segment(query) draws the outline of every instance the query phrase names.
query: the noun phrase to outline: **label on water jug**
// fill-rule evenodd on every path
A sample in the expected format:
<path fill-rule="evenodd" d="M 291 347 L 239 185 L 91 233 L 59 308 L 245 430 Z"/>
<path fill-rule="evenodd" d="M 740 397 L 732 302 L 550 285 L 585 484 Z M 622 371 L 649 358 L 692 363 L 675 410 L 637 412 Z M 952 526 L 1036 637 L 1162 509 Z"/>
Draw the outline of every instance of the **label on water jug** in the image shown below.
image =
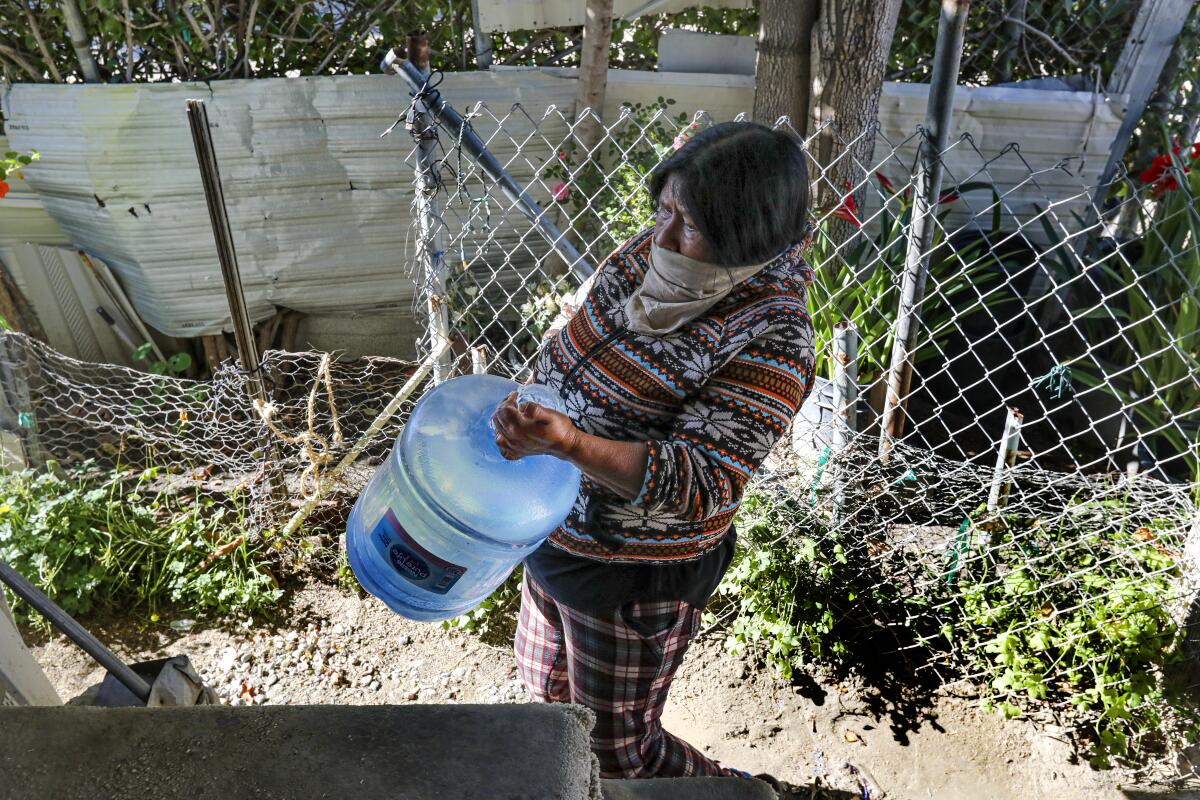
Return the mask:
<path fill-rule="evenodd" d="M 393 511 L 389 508 L 372 533 L 371 538 L 379 551 L 398 574 L 410 582 L 428 591 L 438 594 L 446 594 L 466 572 L 466 568 L 448 562 L 431 553 L 420 545 L 406 532 Z"/>

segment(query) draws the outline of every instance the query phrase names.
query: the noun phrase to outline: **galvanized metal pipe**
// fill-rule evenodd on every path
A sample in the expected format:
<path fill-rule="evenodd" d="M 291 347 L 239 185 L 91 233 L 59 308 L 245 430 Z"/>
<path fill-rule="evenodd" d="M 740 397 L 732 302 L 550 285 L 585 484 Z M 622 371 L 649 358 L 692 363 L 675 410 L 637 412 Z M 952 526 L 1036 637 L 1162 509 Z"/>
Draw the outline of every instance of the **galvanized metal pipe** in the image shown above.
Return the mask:
<path fill-rule="evenodd" d="M 444 100 L 436 89 L 427 87 L 427 77 L 410 61 L 400 59 L 390 50 L 383 62 L 384 69 L 392 71 L 406 80 L 415 96 L 423 97 L 427 109 L 452 132 L 455 138 L 478 164 L 484 173 L 499 186 L 502 192 L 533 225 L 537 232 L 563 260 L 574 276 L 582 282 L 596 270 L 568 240 L 539 205 L 509 174 L 458 112 Z"/>
<path fill-rule="evenodd" d="M 413 99 L 412 133 L 417 143 L 416 164 L 416 193 L 417 217 L 422 254 L 424 279 L 421 289 L 424 295 L 431 352 L 442 353 L 433 366 L 433 381 L 436 386 L 449 378 L 452 368 L 451 354 L 446 346 L 450 340 L 450 330 L 446 267 L 447 236 L 439 198 L 438 153 L 438 130 L 422 94 Z M 424 32 L 410 34 L 408 41 L 408 62 L 427 80 L 430 74 L 428 37 Z"/>
<path fill-rule="evenodd" d="M 993 514 L 1006 505 L 1011 487 L 1011 480 L 1009 472 L 1014 465 L 1020 445 L 1023 416 L 1017 409 L 1009 408 L 1004 430 L 999 446 L 987 503 L 988 514 Z"/>
<path fill-rule="evenodd" d="M 247 310 L 234 243 L 224 198 L 214 146 L 212 140 L 206 106 L 203 100 L 190 99 L 186 101 L 188 118 L 212 228 L 232 322 L 233 331 L 242 368 L 247 374 L 248 389 L 252 397 L 265 403 L 267 399 L 259 373 L 260 360 L 252 325 Z"/>
<path fill-rule="evenodd" d="M 833 421 L 831 443 L 834 459 L 850 445 L 857 428 L 856 414 L 858 397 L 857 366 L 858 332 L 851 322 L 844 320 L 835 325 L 833 335 Z M 833 514 L 835 521 L 842 518 L 845 508 L 845 491 L 847 482 L 844 465 L 835 460 L 833 472 Z"/>
<path fill-rule="evenodd" d="M 47 620 L 50 624 L 69 638 L 125 686 L 144 704 L 150 698 L 151 686 L 110 650 L 5 561 L 0 560 L 0 580 L 12 590 L 14 594 L 26 602 Z"/>
<path fill-rule="evenodd" d="M 895 441 L 903 435 L 905 409 L 911 385 L 915 341 L 920 323 L 920 313 L 928 274 L 931 246 L 936 227 L 936 213 L 940 197 L 943 172 L 942 156 L 947 147 L 952 120 L 953 100 L 959 74 L 967 20 L 971 4 L 970 0 L 943 0 L 923 136 L 920 149 L 911 224 L 909 229 L 900 304 L 894 330 L 894 342 L 881 427 L 880 458 L 886 462 Z"/>
<path fill-rule="evenodd" d="M 486 70 L 492 66 L 493 60 L 493 48 L 490 34 L 484 31 L 480 20 L 479 5 L 479 0 L 470 0 L 477 69 Z"/>
<path fill-rule="evenodd" d="M 240 361 L 246 380 L 247 391 L 251 399 L 265 405 L 268 400 L 261 374 L 261 361 L 251 321 L 247 310 L 233 238 L 225 201 L 205 103 L 197 99 L 188 99 L 186 103 L 188 119 L 208 209 Z M 286 500 L 286 488 L 275 475 L 268 473 L 267 481 L 272 495 L 278 501 Z M 270 439 L 266 444 L 275 465 L 283 463 L 277 442 Z M 270 436 L 264 427 L 263 437 Z"/>

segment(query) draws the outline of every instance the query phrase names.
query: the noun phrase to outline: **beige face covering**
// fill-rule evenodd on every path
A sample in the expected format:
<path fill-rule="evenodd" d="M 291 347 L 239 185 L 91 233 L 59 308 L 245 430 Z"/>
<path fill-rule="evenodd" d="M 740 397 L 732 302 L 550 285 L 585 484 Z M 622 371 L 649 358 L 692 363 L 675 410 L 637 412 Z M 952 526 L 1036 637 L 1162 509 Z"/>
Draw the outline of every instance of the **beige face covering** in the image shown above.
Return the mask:
<path fill-rule="evenodd" d="M 753 265 L 730 267 L 696 260 L 673 251 L 663 249 L 652 243 L 648 270 L 642 283 L 628 299 L 625 309 L 630 321 L 629 328 L 639 334 L 659 336 L 670 334 L 701 315 L 726 296 L 739 284 L 756 274 L 778 257 Z"/>

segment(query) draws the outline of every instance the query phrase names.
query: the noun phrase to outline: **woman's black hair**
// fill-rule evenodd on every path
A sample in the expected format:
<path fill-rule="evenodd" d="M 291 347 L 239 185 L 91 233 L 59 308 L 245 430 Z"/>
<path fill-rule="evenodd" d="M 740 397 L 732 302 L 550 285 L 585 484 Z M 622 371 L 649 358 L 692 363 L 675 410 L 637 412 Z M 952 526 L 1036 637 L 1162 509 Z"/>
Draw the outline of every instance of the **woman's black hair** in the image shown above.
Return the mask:
<path fill-rule="evenodd" d="M 658 199 L 671 176 L 678 177 L 677 197 L 689 213 L 697 229 L 709 243 L 712 261 L 729 267 L 763 262 L 804 238 L 808 223 L 808 172 L 804 152 L 794 136 L 753 122 L 724 122 L 700 131 L 653 171 L 649 184 L 652 205 L 657 211 Z"/>

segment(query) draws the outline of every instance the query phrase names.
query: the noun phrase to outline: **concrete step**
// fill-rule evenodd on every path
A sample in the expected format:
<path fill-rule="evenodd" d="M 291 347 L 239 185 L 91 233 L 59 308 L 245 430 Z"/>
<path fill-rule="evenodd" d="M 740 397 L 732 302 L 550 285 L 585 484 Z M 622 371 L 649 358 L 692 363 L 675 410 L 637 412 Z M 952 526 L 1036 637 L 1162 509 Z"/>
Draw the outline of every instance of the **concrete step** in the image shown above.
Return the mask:
<path fill-rule="evenodd" d="M 460 797 L 493 800 L 596 800 L 600 793 L 589 743 L 592 720 L 589 713 L 570 705 L 509 705 L 363 706 L 297 706 L 158 708 L 18 707 L 0 708 L 0 799 L 159 800 L 314 800 L 318 798 L 366 800 L 449 800 Z M 750 798 L 758 795 L 690 795 L 694 797 Z M 613 797 L 684 797 L 680 795 L 617 795 Z"/>

